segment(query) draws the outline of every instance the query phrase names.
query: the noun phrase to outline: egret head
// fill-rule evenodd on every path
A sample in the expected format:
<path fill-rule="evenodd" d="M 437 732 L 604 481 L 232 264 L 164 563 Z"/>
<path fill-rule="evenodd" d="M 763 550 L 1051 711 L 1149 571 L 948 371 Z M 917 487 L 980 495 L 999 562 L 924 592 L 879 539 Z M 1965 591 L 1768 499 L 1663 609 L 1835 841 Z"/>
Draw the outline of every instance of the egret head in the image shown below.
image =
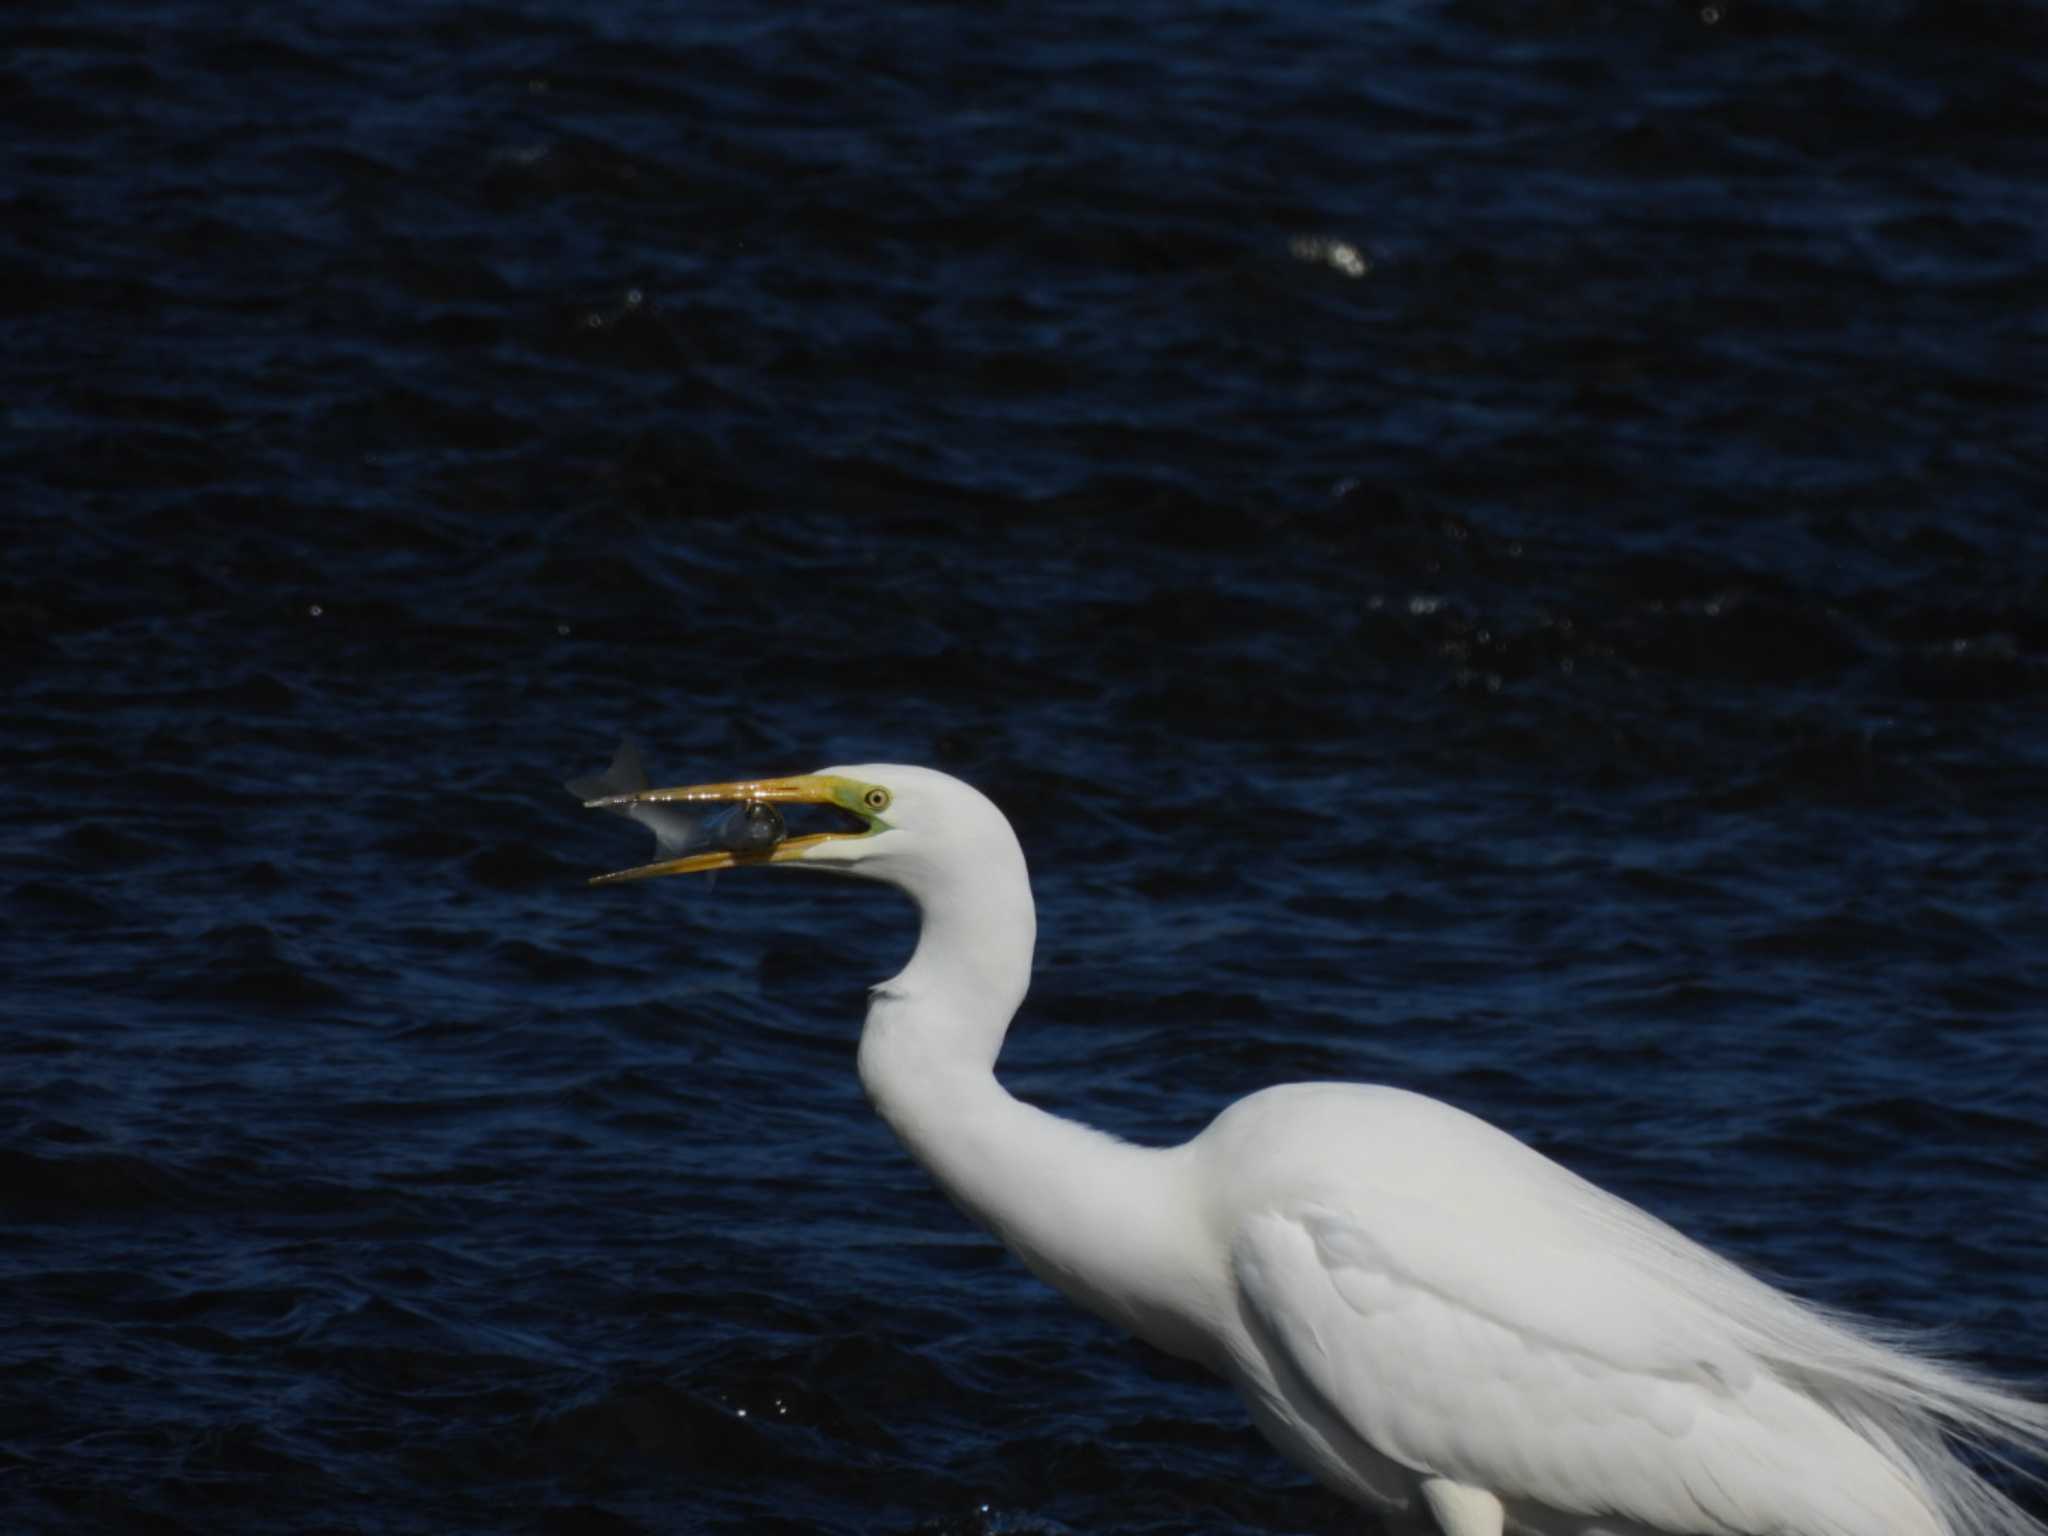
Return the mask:
<path fill-rule="evenodd" d="M 713 847 L 597 877 L 592 883 L 603 884 L 754 865 L 797 865 L 916 886 L 939 865 L 971 867 L 973 859 L 1017 847 L 1007 822 L 986 798 L 969 786 L 935 770 L 902 765 L 870 764 L 830 768 L 803 775 L 639 791 L 587 801 L 594 808 L 618 809 L 635 805 L 717 806 L 738 804 L 774 806 L 788 821 L 788 835 L 766 847 Z"/>
<path fill-rule="evenodd" d="M 596 885 L 756 865 L 819 869 L 886 882 L 909 895 L 924 917 L 917 950 L 903 972 L 875 991 L 877 1006 L 904 1007 L 941 998 L 954 1035 L 978 1041 L 973 1049 L 993 1062 L 1007 1024 L 1028 989 L 1036 923 L 1025 858 L 1008 820 L 980 791 L 933 769 L 870 763 L 786 778 L 747 780 L 607 795 L 586 802 L 596 808 L 626 811 L 700 807 L 712 813 L 713 846 L 674 845 L 676 856 L 595 878 Z M 751 808 L 736 818 L 730 807 Z"/>

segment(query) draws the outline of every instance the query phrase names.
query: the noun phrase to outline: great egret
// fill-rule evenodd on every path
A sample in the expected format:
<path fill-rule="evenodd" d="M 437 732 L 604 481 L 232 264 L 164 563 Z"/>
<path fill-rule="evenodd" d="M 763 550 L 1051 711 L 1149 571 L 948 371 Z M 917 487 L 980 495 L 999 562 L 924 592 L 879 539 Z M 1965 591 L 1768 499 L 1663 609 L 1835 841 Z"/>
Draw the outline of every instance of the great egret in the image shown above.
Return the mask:
<path fill-rule="evenodd" d="M 1187 1144 L 1141 1148 L 1013 1099 L 992 1070 L 1029 980 L 1036 920 L 1024 855 L 1005 816 L 977 790 L 929 768 L 864 764 L 801 776 L 603 795 L 588 802 L 657 823 L 664 805 L 834 807 L 846 829 L 791 835 L 765 848 L 743 839 L 598 878 L 601 883 L 756 864 L 798 866 L 881 880 L 908 894 L 922 918 L 908 966 L 874 990 L 859 1047 L 859 1076 L 878 1111 L 947 1195 L 1080 1306 L 1231 1381 L 1270 1442 L 1332 1489 L 1381 1515 L 1394 1532 L 1483 1536 L 2043 1536 L 2048 1530 L 1958 1458 L 1956 1444 L 2036 1455 L 2048 1444 L 2048 1410 L 1897 1339 L 1791 1299 L 1475 1117 L 1429 1098 L 1389 1088 L 1321 1082 L 1267 1089 L 1234 1104 Z"/>

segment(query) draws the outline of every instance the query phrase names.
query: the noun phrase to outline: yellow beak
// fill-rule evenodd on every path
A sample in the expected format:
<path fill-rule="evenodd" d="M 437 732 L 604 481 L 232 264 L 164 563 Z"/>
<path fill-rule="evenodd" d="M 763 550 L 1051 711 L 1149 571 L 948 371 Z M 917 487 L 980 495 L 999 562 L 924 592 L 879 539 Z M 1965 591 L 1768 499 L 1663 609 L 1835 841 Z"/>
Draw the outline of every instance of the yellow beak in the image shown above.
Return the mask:
<path fill-rule="evenodd" d="M 750 803 L 822 805 L 848 812 L 862 823 L 860 830 L 815 832 L 786 838 L 767 849 L 748 852 L 709 850 L 592 877 L 590 885 L 605 885 L 672 875 L 799 860 L 820 843 L 869 836 L 889 825 L 878 814 L 887 808 L 891 797 L 885 788 L 833 775 L 812 774 L 781 778 L 726 782 L 678 788 L 649 789 L 587 800 L 586 808 L 615 810 L 641 804 L 699 804 L 707 806 Z"/>

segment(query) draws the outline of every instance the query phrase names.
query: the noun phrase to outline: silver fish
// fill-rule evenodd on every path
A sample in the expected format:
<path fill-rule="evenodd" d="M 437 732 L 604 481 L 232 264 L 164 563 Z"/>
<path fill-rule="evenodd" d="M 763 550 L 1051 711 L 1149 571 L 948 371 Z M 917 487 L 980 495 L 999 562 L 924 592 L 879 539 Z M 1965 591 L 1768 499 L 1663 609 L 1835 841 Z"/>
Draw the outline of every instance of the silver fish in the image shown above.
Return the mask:
<path fill-rule="evenodd" d="M 701 830 L 708 839 L 711 847 L 735 853 L 764 852 L 781 842 L 787 834 L 783 814 L 773 805 L 759 800 L 728 806 L 714 816 L 707 818 Z"/>
<path fill-rule="evenodd" d="M 698 813 L 659 803 L 634 804 L 607 808 L 649 827 L 656 839 L 658 859 L 671 859 L 710 849 L 736 853 L 764 852 L 781 842 L 787 833 L 782 815 L 773 805 L 758 801 L 711 807 Z M 588 801 L 645 790 L 650 786 L 637 748 L 630 740 L 622 741 L 609 767 L 601 774 L 566 781 L 564 787 L 581 801 Z"/>

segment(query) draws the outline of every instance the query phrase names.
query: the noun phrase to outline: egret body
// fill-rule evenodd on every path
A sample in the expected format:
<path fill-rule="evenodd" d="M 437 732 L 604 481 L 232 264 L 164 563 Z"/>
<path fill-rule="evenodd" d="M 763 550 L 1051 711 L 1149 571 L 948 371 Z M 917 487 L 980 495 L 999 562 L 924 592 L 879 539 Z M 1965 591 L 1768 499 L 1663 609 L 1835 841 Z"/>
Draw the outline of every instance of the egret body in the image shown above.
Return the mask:
<path fill-rule="evenodd" d="M 2048 1410 L 1908 1344 L 1792 1299 L 1473 1116 L 1423 1096 L 1383 1087 L 1320 1082 L 1267 1089 L 1232 1105 L 1189 1143 L 1160 1149 L 1130 1144 L 1014 1099 L 993 1074 L 1001 1044 L 1028 987 L 1036 921 L 1024 855 L 1006 818 L 975 789 L 928 768 L 865 764 L 803 776 L 606 796 L 597 806 L 738 802 L 835 806 L 848 829 L 789 837 L 770 849 L 706 851 L 600 877 L 605 882 L 754 864 L 801 866 L 883 881 L 908 894 L 923 920 L 910 963 L 874 990 L 859 1049 L 860 1077 L 875 1107 L 935 1181 L 1039 1276 L 1088 1310 L 1231 1381 L 1268 1440 L 1330 1488 L 1375 1512 L 1398 1534 L 1558 1536 L 2048 1536 L 2044 1527 L 1957 1458 L 1956 1443 L 2037 1454 L 2048 1441 Z"/>

